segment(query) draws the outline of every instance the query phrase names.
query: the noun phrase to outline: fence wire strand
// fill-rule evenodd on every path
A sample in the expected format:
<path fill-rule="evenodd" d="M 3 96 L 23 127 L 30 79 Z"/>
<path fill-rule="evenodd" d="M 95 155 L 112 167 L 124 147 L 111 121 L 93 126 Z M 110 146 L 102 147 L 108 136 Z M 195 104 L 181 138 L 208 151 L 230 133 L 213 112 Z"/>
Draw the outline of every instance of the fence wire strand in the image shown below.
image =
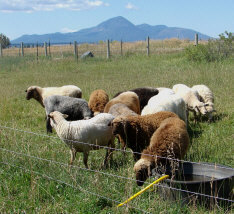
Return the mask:
<path fill-rule="evenodd" d="M 61 183 L 73 188 L 87 193 L 101 198 L 105 199 L 109 201 L 115 202 L 117 204 L 121 203 L 120 201 L 114 200 L 105 196 L 95 193 L 92 192 L 85 189 L 79 185 L 75 186 L 73 185 L 58 179 L 56 179 L 45 174 L 40 173 L 36 171 L 30 170 L 26 168 L 18 166 L 4 162 L 0 162 L 0 163 L 13 167 L 19 168 L 25 171 L 25 172 L 32 173 L 32 172 L 41 176 L 47 179 L 55 181 L 59 183 Z M 133 206 L 125 205 L 136 210 L 138 210 L 144 213 L 150 214 L 150 212 L 148 212 L 139 208 Z"/>
<path fill-rule="evenodd" d="M 160 184 L 156 184 L 156 186 L 172 190 L 179 191 L 186 193 L 192 194 L 215 199 L 217 200 L 221 200 L 233 203 L 234 201 L 234 200 L 232 200 L 215 196 L 205 194 L 196 192 L 188 191 L 189 190 L 180 189 L 169 186 L 162 185 Z M 66 166 L 69 167 L 69 165 L 64 163 L 59 162 L 52 160 L 46 159 L 39 157 L 29 155 L 17 152 L 3 148 L 0 147 L 0 150 L 18 155 L 24 156 L 35 159 L 45 161 L 52 163 L 58 164 L 62 166 Z M 109 173 L 101 172 L 101 171 L 84 168 L 77 166 L 72 166 L 72 167 L 80 169 L 80 170 L 84 170 L 92 172 L 98 173 L 109 176 L 116 177 L 122 179 L 124 179 L 136 182 L 140 182 L 142 181 L 126 177 L 113 174 Z M 145 181 L 145 183 L 150 184 L 150 183 Z"/>
<path fill-rule="evenodd" d="M 191 161 L 183 160 L 167 157 L 165 157 L 157 155 L 144 154 L 144 156 L 152 156 L 150 157 L 160 158 L 172 161 L 176 161 L 178 162 L 185 163 L 198 164 L 204 166 L 209 166 L 222 169 L 230 169 L 230 167 L 223 166 L 215 164 L 210 164 L 199 162 L 195 162 Z M 77 141 L 73 140 L 67 140 L 67 139 L 64 141 L 69 142 L 76 144 L 88 145 L 89 146 L 101 148 L 105 149 L 109 149 L 112 151 L 118 151 L 125 152 L 129 153 L 142 155 L 144 153 L 134 152 L 132 151 L 115 148 L 93 144 L 82 142 Z M 27 131 L 10 127 L 0 125 L 0 128 L 5 129 L 13 130 L 14 131 L 21 132 L 47 138 L 59 140 L 61 143 L 62 144 L 61 140 L 59 137 L 51 136 L 44 134 L 37 133 L 29 131 Z M 58 143 L 53 141 L 53 143 Z"/>

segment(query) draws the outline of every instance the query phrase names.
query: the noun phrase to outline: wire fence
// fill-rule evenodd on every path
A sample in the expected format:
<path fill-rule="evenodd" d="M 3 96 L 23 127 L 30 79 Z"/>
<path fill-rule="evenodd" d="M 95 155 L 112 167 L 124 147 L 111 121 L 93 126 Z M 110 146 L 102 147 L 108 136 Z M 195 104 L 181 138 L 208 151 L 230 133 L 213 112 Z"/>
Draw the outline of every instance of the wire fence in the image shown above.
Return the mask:
<path fill-rule="evenodd" d="M 136 185 L 131 182 L 137 182 L 138 180 L 134 179 L 131 172 L 129 170 L 125 170 L 124 164 L 127 162 L 121 164 L 121 159 L 128 159 L 122 154 L 127 153 L 132 153 L 132 151 L 90 144 L 86 145 L 107 149 L 112 149 L 116 153 L 120 153 L 117 161 L 120 165 L 115 166 L 114 168 L 106 171 L 102 170 L 97 167 L 101 161 L 102 157 L 98 151 L 96 155 L 90 154 L 92 157 L 91 162 L 94 163 L 91 168 L 84 168 L 77 165 L 72 166 L 72 172 L 69 171 L 69 164 L 64 163 L 64 158 L 61 152 L 64 152 L 65 160 L 67 155 L 63 147 L 61 150 L 61 145 L 66 145 L 57 137 L 48 135 L 14 128 L 6 126 L 0 125 L 0 140 L 1 144 L 0 149 L 0 163 L 10 167 L 22 169 L 27 173 L 35 173 L 46 179 L 53 180 L 58 183 L 62 183 L 68 186 L 81 191 L 110 201 L 117 205 L 124 199 L 129 197 L 135 190 L 128 187 Z M 197 192 L 186 189 L 179 188 L 172 185 L 171 181 L 168 183 L 158 184 L 156 185 L 159 191 L 174 191 L 186 194 L 188 199 L 193 200 L 190 198 L 199 197 L 205 201 L 207 199 L 212 200 L 215 205 L 218 201 L 227 202 L 229 209 L 233 204 L 233 195 L 229 198 L 220 197 L 217 191 L 215 195 L 213 191 L 209 194 L 202 192 Z M 184 163 L 195 163 L 205 167 L 210 166 L 218 170 L 223 169 L 230 170 L 230 167 L 205 163 L 198 163 L 190 161 L 181 160 L 164 157 L 160 157 L 173 161 Z M 150 212 L 137 206 L 137 199 L 135 203 L 127 204 L 127 207 L 135 209 L 144 213 L 150 213 Z M 108 192 L 99 190 L 103 184 L 109 184 Z M 124 188 L 127 181 L 128 193 Z M 133 161 L 130 164 L 126 166 L 132 168 Z M 94 178 L 93 175 L 95 175 L 95 182 L 89 182 Z M 71 141 L 74 143 L 81 143 L 76 141 Z M 117 183 L 123 185 L 115 186 Z M 82 172 L 82 176 L 80 176 L 80 172 Z M 149 184 L 150 182 L 144 182 Z M 211 186 L 213 185 L 211 181 Z"/>
<path fill-rule="evenodd" d="M 189 45 L 194 44 L 194 41 L 186 40 L 182 40 L 175 38 L 174 39 L 156 40 L 149 40 L 133 42 L 111 41 L 101 41 L 98 43 L 84 43 L 80 44 L 76 42 L 65 43 L 61 44 L 51 44 L 50 42 L 38 43 L 35 44 L 31 43 L 23 43 L 11 45 L 10 47 L 1 50 L 0 57 L 9 56 L 30 56 L 38 59 L 41 57 L 49 57 L 53 59 L 61 59 L 71 57 L 79 58 L 85 53 L 90 51 L 96 57 L 100 57 L 107 58 L 117 56 L 128 56 L 132 54 L 141 54 L 148 55 L 152 54 L 171 53 L 181 51 Z M 198 41 L 201 43 L 205 43 L 208 41 Z"/>

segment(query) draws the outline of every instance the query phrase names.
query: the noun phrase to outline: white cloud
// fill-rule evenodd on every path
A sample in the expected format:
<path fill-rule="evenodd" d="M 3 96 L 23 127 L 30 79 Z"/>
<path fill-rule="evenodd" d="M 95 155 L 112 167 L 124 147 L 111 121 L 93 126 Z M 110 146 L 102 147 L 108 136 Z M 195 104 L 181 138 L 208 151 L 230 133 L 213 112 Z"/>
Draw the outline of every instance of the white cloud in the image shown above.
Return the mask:
<path fill-rule="evenodd" d="M 131 10 L 137 10 L 138 8 L 134 5 L 131 3 L 129 3 L 124 7 Z"/>
<path fill-rule="evenodd" d="M 70 33 L 78 31 L 78 30 L 75 29 L 63 28 L 59 31 L 62 33 Z"/>
<path fill-rule="evenodd" d="M 104 1 L 98 0 L 0 0 L 0 11 L 5 12 L 10 12 L 21 11 L 25 12 L 44 11 L 52 11 L 57 9 L 78 10 L 82 10 L 103 6 L 109 6 L 109 4 L 102 2 Z"/>

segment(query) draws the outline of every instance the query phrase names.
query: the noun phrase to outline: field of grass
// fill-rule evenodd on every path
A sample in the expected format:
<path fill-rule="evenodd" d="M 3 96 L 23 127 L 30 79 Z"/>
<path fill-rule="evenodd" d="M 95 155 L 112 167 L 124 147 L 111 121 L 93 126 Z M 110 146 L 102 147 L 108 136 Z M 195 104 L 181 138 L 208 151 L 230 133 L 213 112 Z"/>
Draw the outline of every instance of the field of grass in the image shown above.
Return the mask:
<path fill-rule="evenodd" d="M 190 117 L 190 128 L 191 146 L 184 160 L 206 162 L 222 164 L 227 166 L 234 167 L 233 147 L 234 113 L 234 86 L 233 82 L 234 76 L 234 60 L 228 59 L 222 62 L 204 63 L 196 63 L 188 62 L 181 51 L 180 53 L 145 56 L 132 54 L 123 57 L 114 57 L 109 60 L 101 58 L 94 58 L 76 63 L 74 59 L 67 58 L 60 60 L 47 59 L 41 58 L 38 62 L 34 58 L 8 57 L 0 58 L 0 206 L 0 213 L 19 213 L 23 212 L 30 213 L 142 213 L 142 210 L 153 213 L 225 213 L 226 210 L 220 207 L 216 207 L 212 210 L 208 210 L 201 206 L 194 204 L 183 205 L 178 202 L 173 202 L 161 199 L 156 190 L 147 192 L 130 202 L 128 207 L 116 208 L 117 202 L 122 202 L 141 189 L 136 184 L 133 169 L 134 162 L 130 152 L 125 156 L 117 150 L 114 154 L 114 164 L 106 169 L 100 169 L 105 154 L 105 150 L 91 151 L 89 157 L 89 171 L 84 169 L 82 154 L 78 154 L 71 172 L 69 172 L 67 164 L 70 156 L 68 147 L 53 134 L 48 136 L 45 129 L 45 111 L 35 100 L 26 101 L 25 96 L 25 91 L 30 85 L 49 86 L 58 86 L 70 84 L 76 85 L 82 89 L 84 99 L 88 100 L 91 92 L 97 88 L 105 89 L 111 98 L 116 92 L 143 86 L 160 87 L 171 87 L 179 82 L 191 86 L 197 84 L 205 84 L 211 88 L 215 96 L 215 105 L 217 112 L 213 123 L 202 121 L 196 125 Z M 124 180 L 121 176 L 129 178 Z"/>

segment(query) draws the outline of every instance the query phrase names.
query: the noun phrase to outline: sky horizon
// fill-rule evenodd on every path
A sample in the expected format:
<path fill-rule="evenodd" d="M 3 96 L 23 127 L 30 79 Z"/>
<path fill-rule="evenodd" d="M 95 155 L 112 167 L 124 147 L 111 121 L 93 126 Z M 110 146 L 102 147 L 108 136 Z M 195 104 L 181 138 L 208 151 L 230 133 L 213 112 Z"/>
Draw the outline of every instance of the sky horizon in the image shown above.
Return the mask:
<path fill-rule="evenodd" d="M 0 0 L 0 33 L 2 33 L 12 40 L 26 34 L 30 35 L 35 34 L 43 34 L 59 32 L 63 33 L 74 32 L 86 28 L 94 27 L 102 22 L 114 17 L 121 16 L 127 19 L 135 25 L 143 24 L 158 25 L 165 25 L 169 27 L 180 27 L 194 30 L 212 37 L 217 38 L 219 34 L 225 31 L 234 32 L 234 0 L 227 0 L 223 1 L 219 0 L 214 1 L 210 0 L 196 0 L 198 1 L 184 0 L 173 1 L 167 0 L 133 0 L 129 1 L 121 0 L 36 0 Z"/>

